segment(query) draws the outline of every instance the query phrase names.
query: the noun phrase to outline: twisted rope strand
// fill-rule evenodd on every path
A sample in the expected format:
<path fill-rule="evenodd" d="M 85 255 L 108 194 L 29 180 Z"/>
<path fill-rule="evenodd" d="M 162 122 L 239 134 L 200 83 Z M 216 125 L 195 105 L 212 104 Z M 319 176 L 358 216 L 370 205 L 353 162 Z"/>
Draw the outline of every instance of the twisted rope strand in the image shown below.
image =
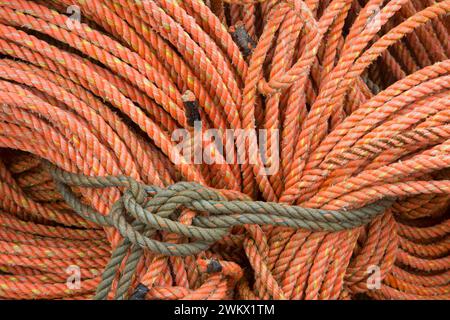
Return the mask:
<path fill-rule="evenodd" d="M 185 0 L 91 0 L 0 0 L 0 299 L 310 299 L 449 299 L 450 112 L 449 107 L 450 43 L 448 39 L 450 0 L 437 1 L 397 0 Z M 71 272 L 79 273 L 80 289 L 66 286 Z"/>

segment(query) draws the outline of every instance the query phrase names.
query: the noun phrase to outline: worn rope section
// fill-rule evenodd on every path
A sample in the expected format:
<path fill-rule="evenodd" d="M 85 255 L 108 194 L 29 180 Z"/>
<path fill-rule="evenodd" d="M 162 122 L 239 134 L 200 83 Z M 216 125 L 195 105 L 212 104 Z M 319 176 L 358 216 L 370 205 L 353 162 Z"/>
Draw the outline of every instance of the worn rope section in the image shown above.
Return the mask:
<path fill-rule="evenodd" d="M 450 39 L 450 0 L 141 0 L 0 0 L 0 299 L 450 299 Z M 72 271 L 79 275 L 79 286 L 66 286 Z"/>

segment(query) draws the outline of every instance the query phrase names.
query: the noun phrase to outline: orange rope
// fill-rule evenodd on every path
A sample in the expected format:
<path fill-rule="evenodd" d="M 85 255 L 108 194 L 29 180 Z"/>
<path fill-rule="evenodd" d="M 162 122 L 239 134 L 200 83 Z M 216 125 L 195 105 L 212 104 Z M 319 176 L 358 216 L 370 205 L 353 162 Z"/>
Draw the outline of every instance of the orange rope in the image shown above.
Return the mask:
<path fill-rule="evenodd" d="M 230 198 L 279 202 L 329 210 L 357 209 L 384 197 L 396 197 L 395 205 L 364 227 L 338 232 L 311 232 L 301 229 L 251 225 L 233 228 L 231 233 L 197 256 L 169 257 L 147 252 L 135 262 L 132 249 L 126 255 L 113 282 L 110 298 L 123 288 L 121 275 L 128 275 L 132 283 L 125 296 L 130 297 L 144 287 L 141 299 L 352 299 L 362 295 L 375 299 L 450 299 L 450 170 L 450 58 L 449 24 L 450 1 L 383 0 L 185 0 L 101 0 L 89 1 L 75 0 L 0 0 L 0 239 L 0 298 L 27 299 L 92 299 L 113 251 L 123 241 L 116 230 L 100 227 L 77 216 L 63 198 L 40 160 L 45 159 L 65 170 L 90 176 L 125 175 L 149 185 L 167 186 L 184 179 L 222 190 Z M 123 190 L 73 188 L 76 194 L 105 216 Z M 267 131 L 267 143 L 252 143 L 241 136 L 229 142 L 224 135 L 214 141 L 195 141 L 196 123 L 201 129 L 244 130 L 256 138 L 260 129 Z M 182 146 L 225 161 L 210 163 L 180 157 L 179 143 L 172 138 L 179 128 L 191 134 Z M 158 231 L 153 238 L 178 245 L 187 241 L 183 236 Z M 68 286 L 69 266 L 80 268 L 80 288 Z M 200 212 L 183 209 L 178 218 L 188 226 Z M 268 175 L 260 174 L 267 168 L 278 163 L 278 170 Z M 79 8 L 81 21 L 67 13 Z M 228 147 L 229 154 L 223 154 L 219 142 Z"/>

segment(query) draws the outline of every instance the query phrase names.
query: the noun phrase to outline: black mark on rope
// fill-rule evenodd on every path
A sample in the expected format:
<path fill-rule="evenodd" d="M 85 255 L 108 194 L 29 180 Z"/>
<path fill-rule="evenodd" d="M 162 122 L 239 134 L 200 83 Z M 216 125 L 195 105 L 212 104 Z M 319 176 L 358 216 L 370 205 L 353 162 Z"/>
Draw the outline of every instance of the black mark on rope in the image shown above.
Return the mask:
<path fill-rule="evenodd" d="M 184 104 L 185 108 L 185 112 L 187 120 L 188 125 L 192 127 L 194 126 L 195 121 L 199 121 L 201 120 L 199 110 L 199 105 L 194 94 L 191 91 L 187 90 L 182 97 L 182 100 Z"/>
<path fill-rule="evenodd" d="M 212 260 L 208 263 L 207 268 L 207 273 L 214 273 L 221 272 L 222 270 L 222 266 L 219 261 L 215 260 Z"/>
<path fill-rule="evenodd" d="M 136 289 L 134 293 L 131 295 L 129 300 L 144 300 L 145 298 L 145 296 L 149 290 L 145 285 L 141 284 L 139 284 Z"/>
<path fill-rule="evenodd" d="M 244 56 L 246 57 L 250 56 L 253 50 L 256 46 L 256 44 L 247 31 L 244 26 L 240 21 L 233 26 L 231 26 L 229 30 L 233 39 L 239 47 Z"/>

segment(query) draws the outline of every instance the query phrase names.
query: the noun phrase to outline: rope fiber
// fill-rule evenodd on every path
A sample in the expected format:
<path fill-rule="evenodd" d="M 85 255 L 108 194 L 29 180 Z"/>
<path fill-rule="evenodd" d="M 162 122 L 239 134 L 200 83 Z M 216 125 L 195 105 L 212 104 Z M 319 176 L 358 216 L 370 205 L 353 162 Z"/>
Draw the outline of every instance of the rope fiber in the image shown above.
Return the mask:
<path fill-rule="evenodd" d="M 450 0 L 91 0 L 0 0 L 0 299 L 346 299 L 450 299 Z"/>

